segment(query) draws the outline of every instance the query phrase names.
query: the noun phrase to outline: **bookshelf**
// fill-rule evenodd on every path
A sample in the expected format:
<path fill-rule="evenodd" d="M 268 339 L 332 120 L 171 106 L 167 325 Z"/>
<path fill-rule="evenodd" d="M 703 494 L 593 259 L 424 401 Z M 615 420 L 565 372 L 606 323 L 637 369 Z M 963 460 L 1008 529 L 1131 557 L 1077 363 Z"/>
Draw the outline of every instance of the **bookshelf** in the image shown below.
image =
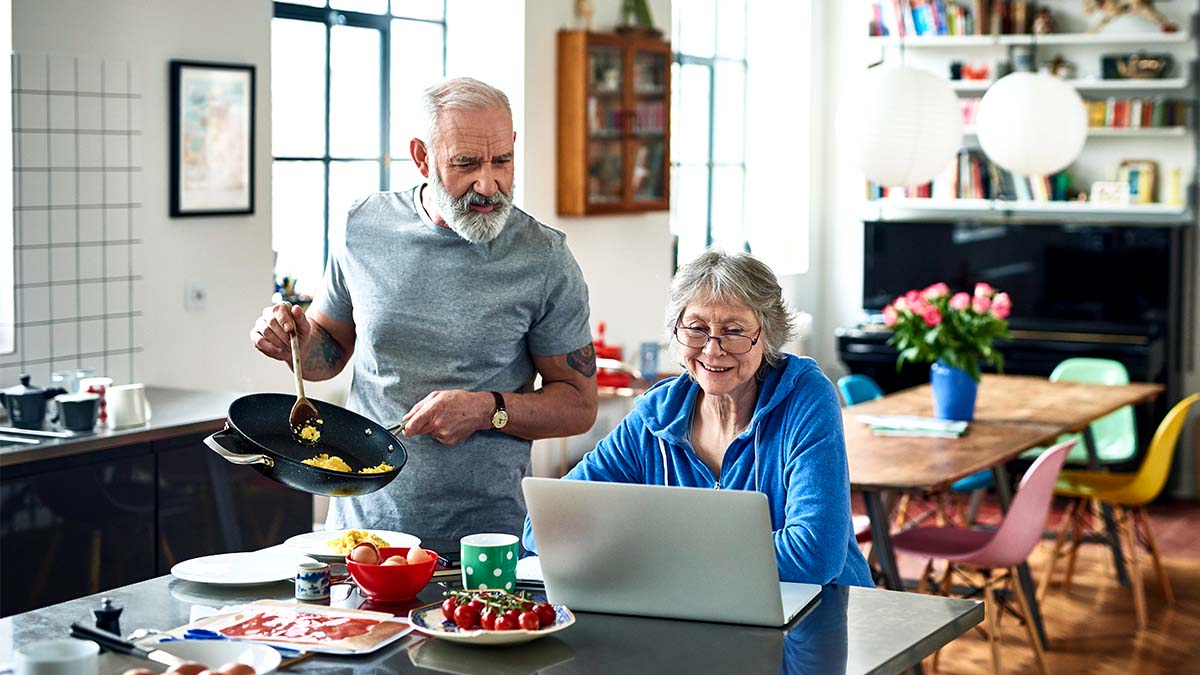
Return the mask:
<path fill-rule="evenodd" d="M 877 33 L 899 14 L 918 8 L 924 18 L 906 23 L 903 38 L 894 27 L 890 34 L 864 36 L 864 62 L 901 63 L 946 77 L 963 102 L 966 125 L 956 174 L 952 180 L 915 189 L 880 191 L 868 185 L 868 218 L 877 219 L 959 218 L 992 221 L 1059 221 L 1161 225 L 1195 222 L 1200 185 L 1197 176 L 1200 65 L 1197 61 L 1197 33 L 1200 29 L 1200 0 L 1178 0 L 1155 5 L 1179 30 L 1162 33 L 1156 24 L 1137 16 L 1120 17 L 1098 32 L 1089 32 L 1101 15 L 1084 13 L 1082 3 L 1067 0 L 1031 2 L 1019 0 L 887 0 L 861 0 L 872 14 L 872 31 Z M 1089 129 L 1082 155 L 1064 171 L 1070 179 L 1052 177 L 1043 188 L 1040 177 L 1029 178 L 993 171 L 980 149 L 970 109 L 1013 64 L 1028 64 L 1027 69 L 1045 69 L 1051 61 L 1069 63 L 1072 75 L 1065 79 L 1089 105 Z M 1153 202 L 1101 207 L 1087 202 L 1053 201 L 1089 192 L 1096 181 L 1124 180 L 1123 162 L 1152 161 L 1157 167 L 1153 189 L 1138 184 Z M 1172 62 L 1162 78 L 1105 79 L 1103 58 L 1136 54 L 1167 55 Z M 1059 32 L 1030 34 L 1034 8 L 1049 9 Z M 959 69 L 984 75 L 982 80 L 948 79 Z M 982 35 L 971 13 L 976 11 L 987 13 Z M 1161 116 L 1160 104 L 1184 106 Z M 1005 15 L 1002 27 L 994 25 L 998 15 Z M 980 178 L 990 189 L 978 190 Z M 982 171 L 970 163 L 983 160 Z M 1182 204 L 1171 199 L 1181 194 Z"/>
<path fill-rule="evenodd" d="M 657 37 L 565 30 L 558 32 L 557 115 L 557 210 L 560 215 L 576 216 L 663 210 L 669 209 L 670 70 L 672 59 L 670 44 Z"/>

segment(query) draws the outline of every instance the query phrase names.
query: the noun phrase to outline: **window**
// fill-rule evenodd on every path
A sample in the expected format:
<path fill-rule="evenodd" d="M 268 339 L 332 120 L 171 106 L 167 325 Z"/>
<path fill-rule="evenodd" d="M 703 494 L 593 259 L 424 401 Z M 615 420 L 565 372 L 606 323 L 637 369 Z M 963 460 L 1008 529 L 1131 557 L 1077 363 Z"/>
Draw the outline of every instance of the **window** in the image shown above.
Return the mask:
<path fill-rule="evenodd" d="M 750 249 L 744 218 L 746 173 L 747 0 L 699 0 L 687 3 L 673 2 L 673 40 L 676 51 L 672 75 L 672 162 L 671 229 L 678 242 L 678 263 L 690 260 L 708 246 L 715 245 L 730 250 Z"/>
<path fill-rule="evenodd" d="M 412 133 L 420 122 L 416 103 L 423 88 L 445 76 L 446 0 L 389 0 L 355 0 L 297 0 L 275 3 L 272 27 L 272 71 L 273 243 L 276 279 L 292 278 L 298 292 L 311 294 L 320 288 L 330 238 L 342 236 L 348 207 L 370 192 L 408 187 L 420 178 L 407 150 Z"/>
<path fill-rule="evenodd" d="M 673 72 L 671 229 L 678 239 L 678 261 L 688 261 L 707 246 L 750 251 L 770 265 L 777 275 L 801 274 L 808 270 L 813 182 L 822 176 L 813 170 L 815 140 L 821 127 L 812 118 L 821 101 L 813 97 L 813 77 L 820 53 L 819 36 L 812 28 L 822 3 L 799 2 L 753 3 L 743 0 L 698 0 L 673 3 L 673 44 L 677 51 Z"/>

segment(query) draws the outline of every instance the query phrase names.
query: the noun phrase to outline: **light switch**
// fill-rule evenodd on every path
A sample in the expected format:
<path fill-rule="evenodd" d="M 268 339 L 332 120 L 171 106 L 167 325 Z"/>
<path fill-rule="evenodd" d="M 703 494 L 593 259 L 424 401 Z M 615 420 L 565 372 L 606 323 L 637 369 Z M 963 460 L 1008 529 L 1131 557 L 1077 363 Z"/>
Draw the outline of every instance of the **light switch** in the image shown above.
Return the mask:
<path fill-rule="evenodd" d="M 185 311 L 204 311 L 206 307 L 207 297 L 207 288 L 205 282 L 195 281 L 187 283 L 185 290 Z"/>

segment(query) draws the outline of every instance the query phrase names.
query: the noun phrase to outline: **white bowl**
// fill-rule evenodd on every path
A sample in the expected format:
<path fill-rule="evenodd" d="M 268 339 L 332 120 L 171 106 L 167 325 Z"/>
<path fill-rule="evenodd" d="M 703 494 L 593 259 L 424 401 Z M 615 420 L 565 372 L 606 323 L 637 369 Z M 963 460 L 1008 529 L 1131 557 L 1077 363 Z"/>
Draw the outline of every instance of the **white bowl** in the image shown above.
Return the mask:
<path fill-rule="evenodd" d="M 158 643 L 146 646 L 152 649 L 156 648 L 180 657 L 203 664 L 211 669 L 216 669 L 227 663 L 234 662 L 240 663 L 253 667 L 257 675 L 273 672 L 278 667 L 282 660 L 279 652 L 273 648 L 265 645 L 229 640 L 184 640 Z"/>

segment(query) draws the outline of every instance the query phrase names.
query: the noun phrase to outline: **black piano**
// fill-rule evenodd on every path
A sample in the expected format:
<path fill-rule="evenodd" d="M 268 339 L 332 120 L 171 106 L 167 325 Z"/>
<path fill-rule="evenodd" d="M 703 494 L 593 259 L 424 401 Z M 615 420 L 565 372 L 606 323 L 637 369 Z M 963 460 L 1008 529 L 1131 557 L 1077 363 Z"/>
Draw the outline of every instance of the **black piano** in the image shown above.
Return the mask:
<path fill-rule="evenodd" d="M 1061 360 L 1072 357 L 1110 358 L 1124 363 L 1132 380 L 1158 382 L 1167 386 L 1166 395 L 1136 411 L 1143 449 L 1168 408 L 1180 396 L 1182 363 L 1186 357 L 1183 324 L 1185 319 L 1184 226 L 1082 225 L 1057 223 L 1019 224 L 960 222 L 867 221 L 864 226 L 863 324 L 837 330 L 837 348 L 848 371 L 870 375 L 888 392 L 929 381 L 927 364 L 909 364 L 897 372 L 896 350 L 886 343 L 891 334 L 882 324 L 881 308 L 906 291 L 943 280 L 955 291 L 969 291 L 981 280 L 1009 293 L 1014 301 L 1010 324 L 1013 339 L 997 345 L 1005 356 L 1004 373 L 1047 376 Z M 1141 463 L 1136 457 L 1129 470 Z"/>

